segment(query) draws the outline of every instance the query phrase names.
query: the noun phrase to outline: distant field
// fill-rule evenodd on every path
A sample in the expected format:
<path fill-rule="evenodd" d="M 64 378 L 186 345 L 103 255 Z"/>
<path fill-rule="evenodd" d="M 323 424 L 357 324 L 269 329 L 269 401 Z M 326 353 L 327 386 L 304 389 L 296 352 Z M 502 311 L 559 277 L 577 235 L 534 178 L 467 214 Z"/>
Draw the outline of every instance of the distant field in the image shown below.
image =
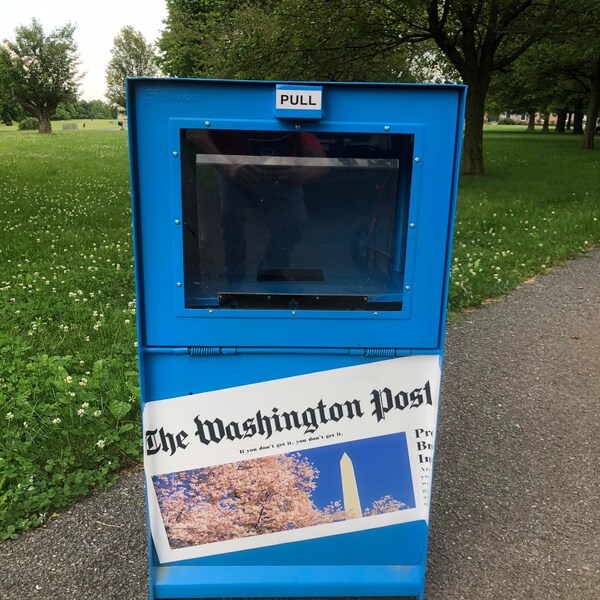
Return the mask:
<path fill-rule="evenodd" d="M 97 487 L 109 484 L 120 470 L 141 460 L 135 338 L 135 305 L 132 260 L 131 220 L 126 133 L 118 131 L 99 131 L 86 123 L 86 129 L 63 132 L 54 124 L 56 135 L 40 135 L 34 132 L 12 132 L 0 127 L 0 440 L 0 540 L 43 522 L 56 511 Z M 523 127 L 500 126 L 485 128 L 486 177 L 461 179 L 452 268 L 450 307 L 454 313 L 505 293 L 531 277 L 600 243 L 600 152 L 581 151 L 579 136 L 523 132 Z M 94 121 L 94 127 L 111 126 L 107 122 Z"/>
<path fill-rule="evenodd" d="M 62 121 L 52 121 L 53 132 L 57 133 L 62 131 L 62 123 L 73 123 L 78 125 L 79 130 L 86 130 L 109 129 L 118 128 L 118 119 L 72 119 L 74 120 Z M 18 123 L 14 123 L 10 127 L 0 123 L 0 133 L 14 131 L 18 131 Z"/>
<path fill-rule="evenodd" d="M 80 131 L 88 130 L 109 129 L 118 128 L 118 119 L 93 119 L 95 120 L 87 119 L 72 119 L 74 120 L 62 121 L 52 121 L 53 132 L 58 132 L 62 130 L 62 123 L 70 123 L 77 124 Z"/>

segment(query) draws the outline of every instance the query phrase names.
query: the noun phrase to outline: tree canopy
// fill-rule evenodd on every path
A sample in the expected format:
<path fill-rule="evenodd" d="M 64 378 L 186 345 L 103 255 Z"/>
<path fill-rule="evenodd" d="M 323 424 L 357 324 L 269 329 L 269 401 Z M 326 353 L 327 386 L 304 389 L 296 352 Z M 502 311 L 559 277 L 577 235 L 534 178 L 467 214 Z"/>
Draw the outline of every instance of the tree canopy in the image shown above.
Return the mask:
<path fill-rule="evenodd" d="M 117 110 L 101 100 L 96 99 L 88 101 L 83 100 L 64 102 L 59 105 L 54 115 L 54 120 L 89 119 L 113 119 L 117 118 Z"/>
<path fill-rule="evenodd" d="M 575 117 L 574 133 L 582 134 L 583 113 L 587 108 L 587 121 L 589 125 L 586 129 L 582 145 L 584 149 L 594 148 L 595 123 L 598 116 L 598 105 L 600 97 L 600 5 L 594 0 L 580 0 L 572 8 L 567 25 L 555 24 L 549 35 L 537 43 L 517 60 L 508 71 L 498 73 L 491 84 L 487 106 L 493 110 L 509 110 L 513 112 L 527 112 L 532 116 L 537 110 L 543 113 L 556 112 L 559 116 L 557 128 L 564 132 L 564 122 L 567 112 Z"/>
<path fill-rule="evenodd" d="M 10 126 L 15 121 L 19 121 L 25 117 L 25 114 L 21 106 L 17 103 L 7 82 L 7 76 L 1 72 L 3 65 L 2 61 L 0 59 L 0 122 Z"/>
<path fill-rule="evenodd" d="M 106 96 L 110 104 L 114 107 L 125 108 L 126 102 L 125 79 L 129 77 L 152 77 L 157 75 L 159 71 L 156 62 L 156 57 L 153 45 L 147 42 L 142 33 L 129 26 L 124 26 L 114 39 L 111 52 L 112 56 L 106 70 L 107 89 Z"/>
<path fill-rule="evenodd" d="M 7 90 L 6 94 L 22 107 L 25 112 L 38 118 L 40 133 L 52 132 L 50 120 L 60 102 L 76 98 L 80 76 L 78 72 L 79 61 L 74 36 L 75 26 L 69 23 L 45 35 L 42 26 L 38 20 L 32 18 L 31 25 L 16 27 L 14 41 L 4 40 L 0 48 L 0 88 Z"/>
<path fill-rule="evenodd" d="M 469 87 L 462 171 L 468 174 L 483 174 L 482 128 L 485 100 L 493 74 L 508 69 L 515 60 L 546 34 L 558 17 L 561 4 L 558 0 L 339 0 L 295 0 L 231 2 L 227 0 L 169 0 L 167 26 L 159 43 L 162 53 L 163 68 L 171 74 L 250 78 L 409 81 L 422 79 L 436 72 L 443 77 L 451 66 Z M 433 57 L 441 68 L 426 60 Z M 194 72 L 184 72 L 192 63 Z"/>

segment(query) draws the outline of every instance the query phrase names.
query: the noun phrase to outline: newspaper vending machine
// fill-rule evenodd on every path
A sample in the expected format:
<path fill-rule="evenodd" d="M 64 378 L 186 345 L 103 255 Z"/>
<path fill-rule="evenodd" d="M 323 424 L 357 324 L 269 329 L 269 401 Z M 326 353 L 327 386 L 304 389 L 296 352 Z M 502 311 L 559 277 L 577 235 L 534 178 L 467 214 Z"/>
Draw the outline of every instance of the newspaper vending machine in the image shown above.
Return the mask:
<path fill-rule="evenodd" d="M 463 86 L 382 84 L 241 82 L 205 80 L 129 79 L 128 105 L 138 308 L 138 323 L 151 598 L 375 596 L 423 597 L 429 508 L 451 246 L 465 90 Z"/>

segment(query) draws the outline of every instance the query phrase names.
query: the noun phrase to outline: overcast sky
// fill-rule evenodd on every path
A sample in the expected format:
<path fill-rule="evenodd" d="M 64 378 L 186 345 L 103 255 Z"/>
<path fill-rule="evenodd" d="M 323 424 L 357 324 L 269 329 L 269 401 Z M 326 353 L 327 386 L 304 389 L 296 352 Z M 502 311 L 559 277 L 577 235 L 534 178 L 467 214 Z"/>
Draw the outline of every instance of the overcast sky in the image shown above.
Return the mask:
<path fill-rule="evenodd" d="M 45 33 L 49 33 L 54 27 L 62 25 L 69 21 L 77 25 L 75 36 L 79 51 L 82 71 L 86 72 L 80 88 L 82 98 L 87 100 L 96 99 L 106 100 L 104 96 L 106 88 L 105 71 L 109 59 L 114 37 L 123 26 L 130 25 L 142 33 L 148 42 L 155 42 L 163 26 L 162 21 L 166 16 L 166 0 L 101 0 L 97 2 L 82 0 L 0 0 L 0 40 L 14 39 L 14 31 L 17 26 L 29 23 L 34 16 L 42 23 Z"/>

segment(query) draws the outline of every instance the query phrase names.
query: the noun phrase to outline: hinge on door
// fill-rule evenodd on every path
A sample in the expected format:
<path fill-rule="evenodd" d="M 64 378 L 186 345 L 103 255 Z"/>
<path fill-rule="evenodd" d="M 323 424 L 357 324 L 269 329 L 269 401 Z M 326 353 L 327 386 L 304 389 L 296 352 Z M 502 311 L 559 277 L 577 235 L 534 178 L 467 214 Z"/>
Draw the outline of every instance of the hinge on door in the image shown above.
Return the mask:
<path fill-rule="evenodd" d="M 236 347 L 214 346 L 200 346 L 196 347 L 147 347 L 142 351 L 146 354 L 156 354 L 200 356 L 235 355 L 323 355 L 346 356 L 363 356 L 369 358 L 390 358 L 410 355 L 414 352 L 410 350 L 395 348 L 327 348 L 277 347 Z"/>
<path fill-rule="evenodd" d="M 410 354 L 410 350 L 403 350 L 395 348 L 311 348 L 285 347 L 215 347 L 192 347 L 188 348 L 188 354 L 192 356 L 211 356 L 224 354 L 231 355 L 273 355 L 277 354 L 310 355 L 364 356 L 369 358 L 405 356 Z"/>

